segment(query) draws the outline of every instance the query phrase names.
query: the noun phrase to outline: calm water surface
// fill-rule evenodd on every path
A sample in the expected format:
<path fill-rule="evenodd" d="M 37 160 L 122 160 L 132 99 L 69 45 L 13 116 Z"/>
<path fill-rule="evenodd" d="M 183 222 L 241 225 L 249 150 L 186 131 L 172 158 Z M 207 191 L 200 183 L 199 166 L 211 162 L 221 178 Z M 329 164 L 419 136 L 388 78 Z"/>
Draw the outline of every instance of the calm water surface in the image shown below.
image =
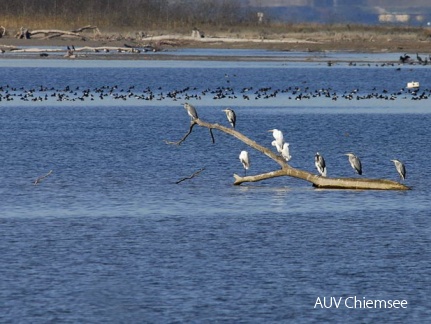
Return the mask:
<path fill-rule="evenodd" d="M 320 98 L 298 101 L 289 99 L 289 93 L 270 99 L 245 100 L 241 97 L 217 100 L 208 94 L 191 100 L 203 120 L 227 124 L 222 108 L 232 106 L 238 117 L 237 129 L 261 144 L 269 146 L 272 140 L 268 128 L 280 128 L 290 144 L 293 166 L 314 172 L 314 154 L 318 151 L 325 157 L 329 176 L 355 176 L 344 153 L 355 152 L 362 160 L 365 177 L 398 179 L 391 159 L 398 158 L 406 164 L 409 192 L 315 190 L 307 182 L 286 178 L 273 179 L 259 183 L 233 186 L 233 173 L 244 173 L 237 156 L 245 145 L 223 134 L 215 133 L 216 144 L 212 144 L 207 130 L 196 128 L 182 146 L 167 145 L 164 141 L 179 140 L 188 130 L 189 118 L 182 106 L 186 98 L 154 100 L 99 98 L 64 101 L 54 100 L 49 96 L 68 86 L 76 92 L 89 88 L 92 94 L 103 86 L 142 93 L 144 88 L 165 93 L 188 87 L 196 93 L 228 86 L 238 94 L 245 87 L 278 89 L 307 85 L 310 89 L 330 88 L 340 94 L 355 88 L 364 93 L 385 90 L 395 92 L 411 79 L 420 80 L 426 90 L 429 68 L 347 67 L 328 68 L 325 64 L 309 64 L 205 62 L 109 62 L 67 61 L 60 67 L 56 61 L 21 62 L 21 66 L 11 59 L 9 65 L 0 65 L 3 77 L 0 94 L 15 93 L 14 100 L 0 102 L 0 171 L 0 274 L 1 323 L 321 323 L 325 322 L 390 323 L 424 323 L 431 319 L 430 257 L 431 237 L 429 176 L 431 172 L 429 142 L 431 116 L 428 101 L 413 101 L 406 95 L 393 100 L 333 100 Z M 350 297 L 408 301 L 407 309 L 350 309 L 344 306 L 322 309 L 315 306 L 317 298 Z M 251 159 L 251 175 L 277 169 L 275 163 L 248 148 Z M 42 102 L 24 101 L 19 95 L 33 88 L 50 97 Z M 50 170 L 54 172 L 36 187 L 32 182 Z M 202 168 L 200 176 L 175 184 Z"/>

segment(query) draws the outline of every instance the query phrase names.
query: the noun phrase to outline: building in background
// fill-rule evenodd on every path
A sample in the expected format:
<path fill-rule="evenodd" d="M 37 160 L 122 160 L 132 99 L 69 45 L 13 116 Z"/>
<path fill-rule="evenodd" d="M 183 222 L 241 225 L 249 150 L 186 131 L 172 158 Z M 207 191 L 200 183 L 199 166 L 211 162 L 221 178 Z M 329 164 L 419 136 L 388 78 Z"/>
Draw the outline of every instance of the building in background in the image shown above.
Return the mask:
<path fill-rule="evenodd" d="M 274 20 L 279 20 L 285 22 L 310 22 L 335 23 L 387 24 L 416 25 L 425 25 L 431 21 L 431 0 L 243 0 L 246 5 L 260 12 L 264 12 L 266 17 L 270 17 Z"/>

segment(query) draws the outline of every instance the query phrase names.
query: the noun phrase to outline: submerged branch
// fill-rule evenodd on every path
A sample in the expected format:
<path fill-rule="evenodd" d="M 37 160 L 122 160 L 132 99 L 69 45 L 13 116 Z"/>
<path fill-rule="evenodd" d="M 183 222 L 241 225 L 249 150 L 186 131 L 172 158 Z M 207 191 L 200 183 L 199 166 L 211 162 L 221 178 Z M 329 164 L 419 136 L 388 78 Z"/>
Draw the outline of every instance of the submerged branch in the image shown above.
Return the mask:
<path fill-rule="evenodd" d="M 204 170 L 205 170 L 205 168 L 201 168 L 201 169 L 195 172 L 191 175 L 187 177 L 181 179 L 175 182 L 177 184 L 178 184 L 186 180 L 192 179 L 193 178 L 198 175 Z"/>
<path fill-rule="evenodd" d="M 39 177 L 34 181 L 34 185 L 37 185 L 46 178 L 51 175 L 53 171 L 51 169 L 48 173 Z"/>

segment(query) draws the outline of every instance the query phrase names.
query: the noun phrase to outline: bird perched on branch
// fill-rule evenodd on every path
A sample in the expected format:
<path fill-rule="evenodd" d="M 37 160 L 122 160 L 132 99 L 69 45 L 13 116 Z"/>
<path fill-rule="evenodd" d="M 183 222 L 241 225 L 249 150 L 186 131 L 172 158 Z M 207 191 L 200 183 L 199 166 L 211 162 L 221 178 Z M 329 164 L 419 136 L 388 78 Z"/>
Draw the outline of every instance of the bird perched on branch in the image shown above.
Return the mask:
<path fill-rule="evenodd" d="M 272 129 L 267 132 L 272 132 L 273 136 L 275 140 L 272 142 L 272 146 L 274 146 L 276 147 L 278 152 L 281 153 L 283 148 L 284 140 L 283 134 L 280 130 L 276 129 Z"/>
<path fill-rule="evenodd" d="M 317 152 L 315 156 L 315 165 L 318 171 L 321 175 L 321 176 L 326 177 L 327 173 L 325 161 L 323 157 Z"/>
<path fill-rule="evenodd" d="M 226 116 L 229 122 L 233 128 L 235 128 L 236 120 L 236 115 L 234 111 L 235 110 L 229 109 L 231 108 L 227 108 L 223 110 L 226 114 Z"/>
<path fill-rule="evenodd" d="M 393 159 L 392 162 L 394 162 L 396 169 L 402 180 L 405 180 L 406 174 L 406 172 L 405 165 L 401 162 L 399 160 Z"/>
<path fill-rule="evenodd" d="M 289 147 L 289 143 L 284 142 L 283 147 L 281 153 L 282 156 L 286 161 L 287 162 L 291 160 L 291 157 Z"/>
<path fill-rule="evenodd" d="M 250 166 L 250 162 L 248 152 L 246 151 L 241 151 L 240 155 L 239 156 L 240 161 L 242 164 L 245 170 L 245 174 L 246 176 L 246 171 L 248 170 Z"/>
<path fill-rule="evenodd" d="M 353 169 L 360 175 L 362 175 L 362 167 L 360 159 L 355 155 L 352 153 L 350 153 L 344 154 L 349 157 L 349 161 Z"/>
<path fill-rule="evenodd" d="M 190 103 L 186 103 L 185 102 L 184 107 L 187 111 L 188 115 L 190 116 L 192 120 L 197 119 L 198 119 L 198 115 L 195 108 L 193 108 L 195 107 L 189 104 Z"/>

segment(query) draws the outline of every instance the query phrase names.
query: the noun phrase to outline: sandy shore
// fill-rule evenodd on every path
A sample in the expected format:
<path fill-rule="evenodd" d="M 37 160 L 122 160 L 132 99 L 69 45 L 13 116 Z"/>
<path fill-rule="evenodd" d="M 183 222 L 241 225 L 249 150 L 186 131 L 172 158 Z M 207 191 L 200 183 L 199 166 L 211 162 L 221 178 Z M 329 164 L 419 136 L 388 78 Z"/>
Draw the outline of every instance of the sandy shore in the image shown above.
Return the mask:
<path fill-rule="evenodd" d="M 35 37 L 31 39 L 17 39 L 13 37 L 6 37 L 0 38 L 0 49 L 4 50 L 6 54 L 14 50 L 31 48 L 35 53 L 42 52 L 48 48 L 57 47 L 57 51 L 66 51 L 67 46 L 73 45 L 79 50 L 85 47 L 87 52 L 93 48 L 101 49 L 106 48 L 114 49 L 129 47 L 141 48 L 146 47 L 153 48 L 158 51 L 164 51 L 183 48 L 214 48 L 237 49 L 260 49 L 299 52 L 322 52 L 331 51 L 367 53 L 407 53 L 411 55 L 418 52 L 427 57 L 430 51 L 431 39 L 400 39 L 375 37 L 365 41 L 361 39 L 329 36 L 319 39 L 308 37 L 305 33 L 302 37 L 270 36 L 264 38 L 242 37 L 208 36 L 200 38 L 177 34 L 166 35 L 148 36 L 140 39 L 123 37 L 84 37 L 80 38 L 58 37 L 49 39 L 41 37 Z M 152 55 L 151 59 L 164 59 L 165 56 Z M 114 58 L 111 51 L 110 59 Z M 98 58 L 104 59 L 99 54 Z M 178 59 L 185 59 L 180 57 Z"/>

